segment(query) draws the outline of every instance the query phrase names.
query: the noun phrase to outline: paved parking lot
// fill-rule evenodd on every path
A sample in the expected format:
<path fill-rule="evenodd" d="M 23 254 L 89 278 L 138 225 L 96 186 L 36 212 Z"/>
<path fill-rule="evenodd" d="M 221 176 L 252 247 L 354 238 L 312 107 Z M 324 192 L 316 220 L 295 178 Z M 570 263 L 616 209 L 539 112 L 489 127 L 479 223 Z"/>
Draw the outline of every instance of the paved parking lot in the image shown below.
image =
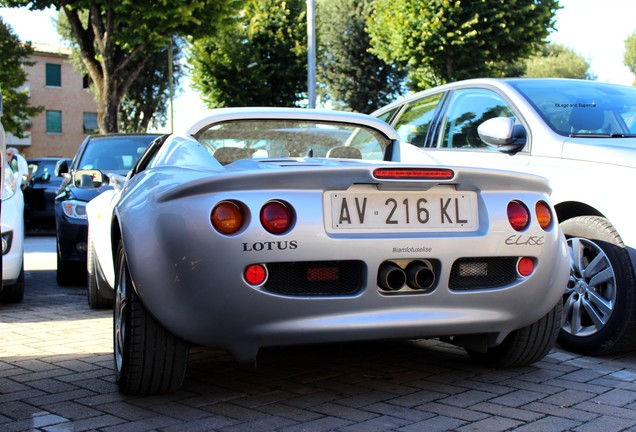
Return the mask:
<path fill-rule="evenodd" d="M 405 431 L 613 431 L 636 430 L 636 354 L 613 358 L 591 358 L 578 356 L 556 349 L 544 360 L 531 367 L 497 370 L 474 366 L 461 349 L 434 341 L 391 342 L 269 349 L 262 351 L 256 368 L 238 365 L 221 351 L 193 348 L 184 387 L 174 394 L 145 397 L 127 397 L 117 392 L 112 369 L 112 312 L 90 310 L 82 287 L 59 288 L 55 281 L 55 243 L 52 237 L 28 237 L 25 261 L 27 287 L 23 304 L 0 306 L 0 431 L 215 431 L 232 432 Z"/>

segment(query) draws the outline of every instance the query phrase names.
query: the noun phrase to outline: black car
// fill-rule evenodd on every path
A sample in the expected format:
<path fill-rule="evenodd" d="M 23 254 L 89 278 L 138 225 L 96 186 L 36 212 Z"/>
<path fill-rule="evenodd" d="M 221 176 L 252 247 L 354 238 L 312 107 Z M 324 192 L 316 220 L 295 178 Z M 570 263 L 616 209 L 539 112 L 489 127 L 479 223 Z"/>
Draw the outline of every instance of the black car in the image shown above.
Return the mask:
<path fill-rule="evenodd" d="M 61 285 L 67 285 L 71 283 L 85 282 L 87 255 L 87 232 L 86 205 L 89 201 L 101 193 L 113 187 L 112 183 L 117 182 L 117 176 L 123 177 L 129 172 L 148 145 L 160 135 L 154 134 L 109 134 L 88 136 L 82 143 L 72 161 L 62 161 L 57 165 L 55 174 L 65 177 L 55 200 L 55 216 L 57 247 L 57 282 Z M 110 179 L 101 184 L 87 186 L 85 179 L 74 179 L 74 173 L 78 170 L 89 170 L 92 169 L 99 170 L 107 174 Z"/>
<path fill-rule="evenodd" d="M 65 177 L 55 175 L 55 169 L 57 164 L 65 160 L 69 163 L 72 159 L 65 159 L 53 157 L 46 157 L 44 158 L 33 158 L 27 159 L 29 169 L 30 177 L 29 183 L 24 191 L 25 207 L 25 221 L 26 229 L 30 231 L 37 230 L 55 229 L 55 197 Z"/>

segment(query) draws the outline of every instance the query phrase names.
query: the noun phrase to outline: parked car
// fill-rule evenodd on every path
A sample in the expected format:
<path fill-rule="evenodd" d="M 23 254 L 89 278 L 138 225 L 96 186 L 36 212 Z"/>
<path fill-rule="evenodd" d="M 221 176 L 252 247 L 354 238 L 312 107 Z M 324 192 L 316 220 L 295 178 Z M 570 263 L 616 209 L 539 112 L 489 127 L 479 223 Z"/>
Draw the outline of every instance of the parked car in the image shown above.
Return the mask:
<path fill-rule="evenodd" d="M 464 347 L 475 361 L 492 366 L 526 365 L 545 357 L 556 339 L 561 319 L 561 297 L 569 272 L 564 235 L 554 220 L 547 181 L 537 176 L 496 171 L 398 162 L 405 156 L 424 155 L 421 150 L 400 142 L 395 131 L 384 122 L 362 114 L 298 109 L 246 108 L 216 110 L 184 132 L 155 140 L 138 161 L 124 184 L 98 196 L 88 204 L 90 262 L 100 299 L 111 308 L 113 295 L 116 381 L 124 393 L 155 393 L 177 389 L 183 381 L 190 343 L 228 350 L 239 362 L 254 361 L 260 347 L 365 340 L 439 337 Z M 107 178 L 96 170 L 75 171 L 74 182 L 81 185 L 84 175 L 99 183 Z M 324 157 L 312 157 L 314 147 L 328 147 Z"/>
<path fill-rule="evenodd" d="M 160 135 L 154 134 L 106 134 L 88 136 L 82 143 L 72 161 L 62 160 L 56 167 L 55 175 L 64 177 L 55 200 L 55 216 L 57 247 L 57 281 L 61 286 L 73 283 L 86 283 L 87 237 L 87 223 L 85 209 L 87 202 L 106 190 L 112 188 L 112 184 L 120 181 L 132 168 L 149 143 Z M 72 181 L 75 172 L 81 169 L 98 169 L 110 176 L 110 184 L 106 183 L 99 187 L 81 188 Z"/>
<path fill-rule="evenodd" d="M 381 109 L 373 114 L 394 126 L 402 139 L 427 150 L 430 162 L 523 171 L 548 177 L 553 189 L 552 199 L 560 222 L 567 238 L 571 264 L 571 274 L 563 298 L 565 316 L 559 340 L 563 347 L 583 354 L 614 354 L 634 349 L 636 344 L 636 226 L 633 221 L 629 186 L 636 184 L 636 88 L 590 81 L 557 79 L 480 79 L 454 83 L 427 90 Z"/>
<path fill-rule="evenodd" d="M 24 269 L 23 262 L 24 240 L 24 223 L 23 218 L 24 204 L 22 192 L 16 177 L 6 161 L 5 154 L 6 148 L 5 133 L 1 120 L 0 123 L 0 150 L 2 151 L 0 168 L 2 181 L 1 226 L 2 262 L 2 284 L 0 288 L 0 303 L 17 303 L 22 301 L 24 296 Z M 0 120 L 2 116 L 2 97 L 0 93 Z"/>
<path fill-rule="evenodd" d="M 55 175 L 55 166 L 64 159 L 60 158 L 48 157 L 50 158 L 33 158 L 27 159 L 30 175 L 29 183 L 24 191 L 25 209 L 25 219 L 26 229 L 45 229 L 50 228 L 54 229 L 55 225 L 55 198 L 64 178 L 65 177 Z M 71 162 L 71 159 L 66 159 L 67 164 Z"/>

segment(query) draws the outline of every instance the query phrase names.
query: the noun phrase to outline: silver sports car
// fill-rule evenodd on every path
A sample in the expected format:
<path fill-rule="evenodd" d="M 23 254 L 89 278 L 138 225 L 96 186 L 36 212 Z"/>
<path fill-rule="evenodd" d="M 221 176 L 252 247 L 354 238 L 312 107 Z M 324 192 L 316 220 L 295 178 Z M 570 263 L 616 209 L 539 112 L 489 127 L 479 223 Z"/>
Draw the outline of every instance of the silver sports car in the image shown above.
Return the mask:
<path fill-rule="evenodd" d="M 99 300 L 93 304 L 114 305 L 114 352 L 117 384 L 124 393 L 157 393 L 178 389 L 185 375 L 189 345 L 212 346 L 229 352 L 239 362 L 254 362 L 260 347 L 287 345 L 389 339 L 439 338 L 463 347 L 477 362 L 492 366 L 525 365 L 542 359 L 554 344 L 560 326 L 562 293 L 570 272 L 565 239 L 555 219 L 547 182 L 542 177 L 493 170 L 417 164 L 423 150 L 399 141 L 396 131 L 382 121 L 360 114 L 313 110 L 244 108 L 216 110 L 183 133 L 160 137 L 151 144 L 124 181 L 95 170 L 78 171 L 73 179 L 79 187 L 95 187 L 107 181 L 116 187 L 89 202 L 89 295 Z"/>

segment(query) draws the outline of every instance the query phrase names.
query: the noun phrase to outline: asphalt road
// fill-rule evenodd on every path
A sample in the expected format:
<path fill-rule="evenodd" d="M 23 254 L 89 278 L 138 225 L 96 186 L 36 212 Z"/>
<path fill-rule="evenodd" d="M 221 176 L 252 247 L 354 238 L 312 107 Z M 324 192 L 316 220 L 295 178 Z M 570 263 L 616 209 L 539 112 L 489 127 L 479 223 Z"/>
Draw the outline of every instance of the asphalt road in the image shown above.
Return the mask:
<path fill-rule="evenodd" d="M 636 430 L 636 354 L 607 358 L 581 357 L 556 348 L 542 361 L 530 367 L 496 370 L 473 365 L 462 349 L 434 341 L 390 342 L 268 349 L 261 352 L 256 368 L 238 365 L 225 353 L 208 349 L 193 349 L 185 384 L 178 392 L 161 396 L 131 397 L 118 393 L 112 369 L 112 312 L 90 310 L 83 287 L 58 287 L 55 281 L 55 242 L 53 237 L 28 237 L 25 245 L 26 292 L 23 304 L 0 304 L 0 431 L 255 431 L 314 432 L 324 431 L 359 432 L 374 431 L 613 431 Z"/>

